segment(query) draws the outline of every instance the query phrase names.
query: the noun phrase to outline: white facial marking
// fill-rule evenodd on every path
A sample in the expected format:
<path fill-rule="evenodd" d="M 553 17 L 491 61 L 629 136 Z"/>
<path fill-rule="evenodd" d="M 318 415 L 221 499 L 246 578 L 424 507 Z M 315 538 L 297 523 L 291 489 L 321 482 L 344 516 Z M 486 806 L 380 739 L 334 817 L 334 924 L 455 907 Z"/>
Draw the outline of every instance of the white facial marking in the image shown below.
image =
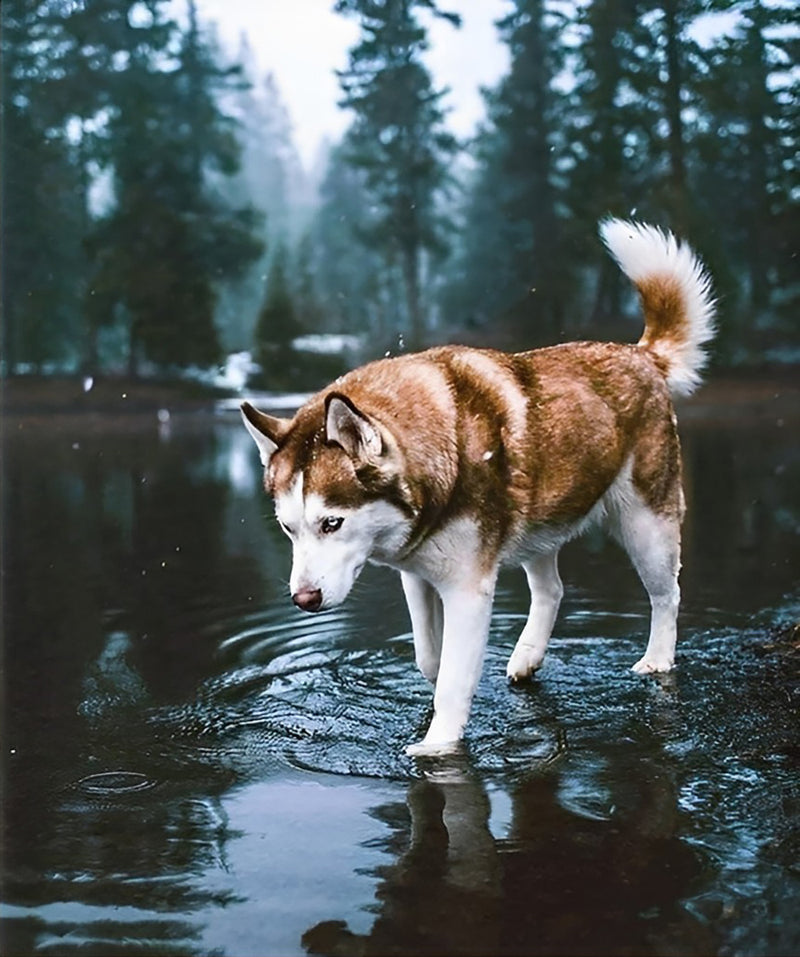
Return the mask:
<path fill-rule="evenodd" d="M 275 500 L 275 510 L 277 518 L 283 529 L 293 540 L 301 529 L 303 521 L 303 476 L 301 472 L 296 477 L 287 491 L 277 496 Z"/>
<path fill-rule="evenodd" d="M 342 508 L 329 505 L 319 494 L 303 495 L 303 477 L 299 474 L 287 491 L 276 497 L 276 516 L 293 543 L 293 561 L 290 579 L 291 594 L 310 589 L 322 591 L 322 608 L 336 605 L 344 601 L 366 562 L 371 558 L 381 561 L 389 559 L 401 550 L 410 532 L 409 522 L 400 511 L 388 503 L 380 501 L 367 503 L 357 508 Z"/>

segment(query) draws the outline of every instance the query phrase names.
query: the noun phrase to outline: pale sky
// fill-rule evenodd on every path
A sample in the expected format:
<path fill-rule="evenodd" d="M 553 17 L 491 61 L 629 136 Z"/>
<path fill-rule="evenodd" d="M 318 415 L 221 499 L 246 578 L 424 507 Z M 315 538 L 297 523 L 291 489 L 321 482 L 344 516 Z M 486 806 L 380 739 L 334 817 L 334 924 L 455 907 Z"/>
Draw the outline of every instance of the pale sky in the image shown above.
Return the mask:
<path fill-rule="evenodd" d="M 332 13 L 334 0 L 195 0 L 202 20 L 216 22 L 220 40 L 234 57 L 238 50 L 242 32 L 246 33 L 261 75 L 272 71 L 293 123 L 294 141 L 306 169 L 310 169 L 323 139 L 338 140 L 349 124 L 352 114 L 336 107 L 341 94 L 333 70 L 346 67 L 348 50 L 359 37 L 357 18 Z M 480 86 L 494 86 L 509 68 L 508 48 L 498 40 L 494 22 L 511 9 L 510 0 L 440 0 L 442 9 L 462 15 L 462 28 L 456 29 L 444 20 L 428 21 L 430 48 L 425 57 L 437 88 L 449 87 L 452 91 L 444 102 L 451 109 L 447 122 L 452 132 L 461 137 L 471 134 L 485 114 Z M 691 30 L 700 43 L 721 32 L 730 32 L 739 14 L 733 11 L 701 15 Z M 173 0 L 178 10 L 187 0 Z"/>
<path fill-rule="evenodd" d="M 348 48 L 357 41 L 359 33 L 357 19 L 332 13 L 333 0 L 196 0 L 201 19 L 217 23 L 221 42 L 233 53 L 237 52 L 242 31 L 246 33 L 262 74 L 272 72 L 292 119 L 295 143 L 306 168 L 310 166 L 324 137 L 337 140 L 348 126 L 351 114 L 336 107 L 340 92 L 333 70 L 346 67 Z M 452 91 L 444 103 L 452 109 L 447 124 L 457 136 L 469 135 L 483 116 L 483 103 L 479 90 L 481 85 L 493 86 L 508 69 L 507 47 L 498 42 L 493 23 L 510 7 L 505 0 L 444 0 L 441 8 L 461 14 L 463 22 L 460 31 L 440 19 L 429 24 L 430 49 L 425 59 L 438 89 L 447 85 Z"/>

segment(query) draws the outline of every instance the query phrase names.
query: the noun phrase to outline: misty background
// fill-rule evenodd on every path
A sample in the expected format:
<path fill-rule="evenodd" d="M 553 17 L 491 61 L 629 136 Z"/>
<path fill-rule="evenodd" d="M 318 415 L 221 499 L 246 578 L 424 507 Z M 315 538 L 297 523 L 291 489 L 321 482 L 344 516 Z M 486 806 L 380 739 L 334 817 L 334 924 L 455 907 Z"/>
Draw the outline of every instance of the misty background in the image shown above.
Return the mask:
<path fill-rule="evenodd" d="M 716 367 L 797 363 L 800 286 L 797 156 L 798 89 L 796 5 L 788 0 L 499 0 L 490 3 L 423 0 L 331 0 L 324 24 L 308 3 L 308 50 L 296 27 L 284 34 L 277 4 L 254 5 L 252 31 L 225 21 L 225 5 L 188 0 L 4 0 L 2 7 L 3 131 L 3 374 L 180 377 L 268 390 L 315 388 L 365 359 L 449 340 L 519 349 L 579 338 L 636 340 L 641 330 L 636 301 L 597 238 L 597 221 L 609 214 L 657 223 L 690 240 L 712 270 L 720 311 Z M 320 127 L 334 131 L 313 150 L 298 146 L 292 109 L 259 32 L 290 55 L 315 49 L 327 29 L 336 73 L 323 55 L 305 75 L 311 101 L 319 88 Z M 499 11 L 482 29 L 489 70 L 476 46 L 471 118 L 464 119 L 464 90 L 451 91 L 432 64 L 477 12 Z M 294 95 L 304 131 L 310 110 Z M 326 104 L 332 79 L 338 101 Z"/>

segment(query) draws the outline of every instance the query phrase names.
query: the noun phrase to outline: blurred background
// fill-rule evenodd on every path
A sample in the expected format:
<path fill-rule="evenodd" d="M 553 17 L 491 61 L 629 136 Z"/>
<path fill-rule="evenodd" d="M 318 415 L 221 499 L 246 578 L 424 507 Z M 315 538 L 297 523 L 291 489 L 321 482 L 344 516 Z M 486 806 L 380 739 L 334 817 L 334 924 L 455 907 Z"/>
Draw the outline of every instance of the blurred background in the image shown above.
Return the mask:
<path fill-rule="evenodd" d="M 798 25 L 792 0 L 367 0 L 4 0 L 2 7 L 3 112 L 3 292 L 2 371 L 7 380 L 21 375 L 188 379 L 221 388 L 312 389 L 364 359 L 448 340 L 518 349 L 575 338 L 636 340 L 640 329 L 635 300 L 597 238 L 597 221 L 608 213 L 658 223 L 690 239 L 712 270 L 722 315 L 714 360 L 718 368 L 800 362 L 797 314 L 800 285 L 797 155 Z"/>

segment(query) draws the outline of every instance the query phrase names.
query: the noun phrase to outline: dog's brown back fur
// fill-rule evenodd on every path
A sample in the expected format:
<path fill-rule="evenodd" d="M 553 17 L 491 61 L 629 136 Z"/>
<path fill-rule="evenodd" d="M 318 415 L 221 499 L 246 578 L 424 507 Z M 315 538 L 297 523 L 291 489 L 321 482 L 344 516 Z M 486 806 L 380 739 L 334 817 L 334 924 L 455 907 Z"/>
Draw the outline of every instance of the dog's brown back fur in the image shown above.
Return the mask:
<path fill-rule="evenodd" d="M 489 554 L 531 526 L 566 526 L 581 519 L 604 493 L 630 457 L 635 488 L 654 512 L 679 517 L 682 507 L 679 446 L 670 393 L 656 359 L 645 347 L 606 343 L 574 343 L 516 354 L 449 346 L 373 362 L 340 378 L 302 407 L 271 463 L 267 490 L 278 495 L 299 471 L 304 474 L 304 491 L 321 493 L 332 504 L 355 505 L 374 497 L 388 498 L 416 518 L 413 541 L 420 541 L 458 515 L 468 513 L 479 522 Z M 325 442 L 325 406 L 330 395 L 340 395 L 382 429 L 388 462 L 387 468 L 359 467 L 342 449 Z M 482 504 L 479 516 L 474 514 L 476 501 Z"/>

